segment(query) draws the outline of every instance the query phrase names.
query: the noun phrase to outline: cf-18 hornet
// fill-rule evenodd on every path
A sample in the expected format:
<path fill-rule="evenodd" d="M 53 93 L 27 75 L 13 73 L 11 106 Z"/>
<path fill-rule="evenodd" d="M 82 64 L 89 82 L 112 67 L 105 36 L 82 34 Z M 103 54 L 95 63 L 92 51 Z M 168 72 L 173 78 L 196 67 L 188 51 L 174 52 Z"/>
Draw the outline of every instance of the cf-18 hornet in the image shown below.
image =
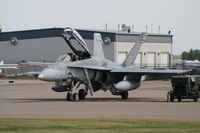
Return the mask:
<path fill-rule="evenodd" d="M 40 72 L 38 76 L 39 79 L 44 81 L 55 82 L 55 84 L 51 89 L 57 92 L 68 92 L 66 97 L 68 101 L 84 100 L 89 93 L 92 95 L 95 91 L 102 90 L 106 91 L 108 90 L 114 95 L 120 95 L 122 99 L 128 99 L 128 91 L 134 90 L 140 87 L 142 81 L 147 80 L 151 80 L 168 78 L 174 75 L 185 73 L 188 71 L 178 70 L 160 70 L 146 69 L 142 69 L 131 67 L 132 66 L 143 43 L 147 35 L 146 33 L 142 33 L 131 50 L 122 64 L 118 64 L 105 58 L 102 46 L 103 43 L 102 38 L 100 33 L 94 33 L 94 41 L 93 56 L 88 48 L 86 43 L 78 32 L 75 29 L 69 28 L 64 29 L 63 37 L 66 42 L 69 46 L 72 52 L 61 56 L 56 62 L 50 65 Z M 82 50 L 78 50 L 74 45 L 76 42 Z"/>

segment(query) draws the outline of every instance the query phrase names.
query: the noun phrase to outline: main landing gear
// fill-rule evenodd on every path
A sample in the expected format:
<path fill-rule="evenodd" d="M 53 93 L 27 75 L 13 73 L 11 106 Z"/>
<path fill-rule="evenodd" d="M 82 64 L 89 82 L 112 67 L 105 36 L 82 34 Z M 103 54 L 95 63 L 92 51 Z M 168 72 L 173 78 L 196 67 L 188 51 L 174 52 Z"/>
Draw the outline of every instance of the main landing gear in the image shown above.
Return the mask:
<path fill-rule="evenodd" d="M 87 96 L 87 91 L 84 89 L 80 89 L 78 93 L 79 100 L 85 100 L 86 94 Z"/>

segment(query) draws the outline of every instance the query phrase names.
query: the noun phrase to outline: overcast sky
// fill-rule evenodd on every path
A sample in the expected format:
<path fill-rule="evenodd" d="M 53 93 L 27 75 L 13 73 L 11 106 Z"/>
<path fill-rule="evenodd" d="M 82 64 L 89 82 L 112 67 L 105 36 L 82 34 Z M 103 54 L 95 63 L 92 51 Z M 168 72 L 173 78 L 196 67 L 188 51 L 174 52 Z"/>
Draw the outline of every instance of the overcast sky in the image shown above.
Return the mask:
<path fill-rule="evenodd" d="M 42 28 L 61 27 L 65 27 L 70 26 L 74 28 L 91 29 L 105 29 L 105 23 L 109 24 L 108 25 L 108 29 L 117 30 L 118 24 L 135 25 L 135 30 L 140 32 L 145 31 L 145 25 L 148 25 L 148 32 L 151 32 L 151 24 L 152 26 L 152 31 L 158 34 L 158 27 L 161 26 L 161 33 L 166 33 L 170 30 L 174 36 L 173 41 L 173 48 L 174 54 L 179 54 L 183 51 L 187 51 L 192 48 L 195 49 L 200 49 L 200 0 L 0 0 L 0 24 L 4 31 L 13 31 L 35 29 Z"/>

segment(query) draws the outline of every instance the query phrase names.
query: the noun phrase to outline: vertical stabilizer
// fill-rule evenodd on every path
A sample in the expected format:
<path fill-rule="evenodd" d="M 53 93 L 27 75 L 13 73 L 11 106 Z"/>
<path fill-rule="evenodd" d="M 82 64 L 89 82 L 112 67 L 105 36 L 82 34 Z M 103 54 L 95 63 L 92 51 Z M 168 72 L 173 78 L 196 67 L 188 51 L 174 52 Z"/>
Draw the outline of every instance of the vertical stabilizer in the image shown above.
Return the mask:
<path fill-rule="evenodd" d="M 133 65 L 133 64 L 135 61 L 138 53 L 142 45 L 146 39 L 147 34 L 146 33 L 142 33 L 138 40 L 137 40 L 135 44 L 124 61 L 122 64 L 122 66 L 126 67 L 129 66 Z"/>
<path fill-rule="evenodd" d="M 101 33 L 94 33 L 94 42 L 93 55 L 94 57 L 105 58 L 102 45 L 103 43 L 102 38 L 100 34 Z"/>

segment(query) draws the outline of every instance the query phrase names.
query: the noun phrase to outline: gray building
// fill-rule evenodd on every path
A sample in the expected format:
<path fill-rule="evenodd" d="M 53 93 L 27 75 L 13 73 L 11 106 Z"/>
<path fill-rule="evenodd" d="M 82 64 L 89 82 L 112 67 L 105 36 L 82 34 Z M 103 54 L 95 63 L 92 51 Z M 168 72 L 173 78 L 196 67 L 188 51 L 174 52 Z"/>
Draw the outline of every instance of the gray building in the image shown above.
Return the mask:
<path fill-rule="evenodd" d="M 63 38 L 62 39 L 63 28 L 52 28 L 48 29 L 42 29 L 21 31 L 9 32 L 4 32 L 0 33 L 0 60 L 2 60 L 6 63 L 15 63 L 31 61 L 48 62 L 52 62 L 56 61 L 58 57 L 62 54 L 66 53 L 71 52 L 69 48 Z M 89 30 L 77 29 L 88 45 L 90 51 L 93 52 L 93 34 L 97 32 L 101 34 L 103 39 L 107 40 L 103 45 L 104 51 L 106 58 L 114 61 L 120 63 L 122 63 L 126 56 L 133 46 L 135 42 L 142 33 L 132 32 L 129 33 L 125 31 L 105 31 Z M 165 67 L 171 65 L 172 45 L 172 40 L 173 36 L 166 34 L 148 34 L 145 42 L 141 48 L 140 52 L 138 54 L 136 61 L 134 65 L 141 67 Z"/>

